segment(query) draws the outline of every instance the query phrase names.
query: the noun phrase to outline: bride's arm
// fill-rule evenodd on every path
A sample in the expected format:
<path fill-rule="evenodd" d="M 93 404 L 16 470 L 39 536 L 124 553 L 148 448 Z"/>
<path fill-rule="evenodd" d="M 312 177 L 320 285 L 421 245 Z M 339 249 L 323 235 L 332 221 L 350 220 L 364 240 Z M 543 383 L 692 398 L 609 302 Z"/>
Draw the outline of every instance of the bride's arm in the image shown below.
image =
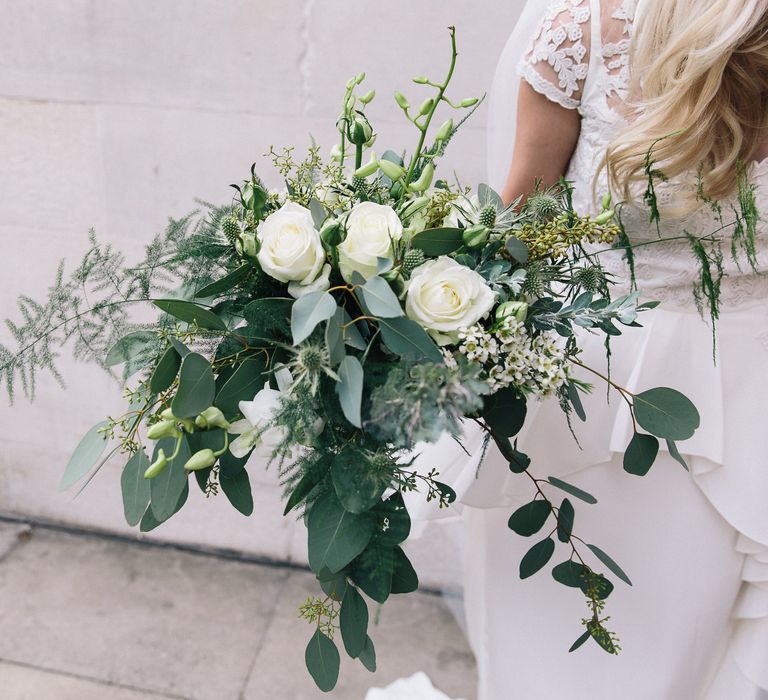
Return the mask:
<path fill-rule="evenodd" d="M 564 108 L 536 91 L 523 79 L 519 94 L 515 147 L 511 165 L 502 194 L 504 202 L 508 204 L 522 194 L 529 194 L 538 178 L 546 185 L 554 184 L 565 174 L 580 132 L 581 118 L 577 110 Z"/>

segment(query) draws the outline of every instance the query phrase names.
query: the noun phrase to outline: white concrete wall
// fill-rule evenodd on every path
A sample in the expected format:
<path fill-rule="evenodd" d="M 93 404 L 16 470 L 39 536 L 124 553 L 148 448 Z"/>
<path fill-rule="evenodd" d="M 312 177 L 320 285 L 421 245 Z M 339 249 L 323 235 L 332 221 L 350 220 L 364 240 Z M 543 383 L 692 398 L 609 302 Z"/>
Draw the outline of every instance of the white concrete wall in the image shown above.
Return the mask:
<path fill-rule="evenodd" d="M 456 99 L 480 94 L 489 87 L 497 56 L 516 20 L 516 3 L 444 1 L 236 0 L 5 0 L 0 6 L 0 272 L 0 317 L 17 317 L 13 301 L 19 293 L 42 297 L 62 256 L 74 265 L 85 247 L 88 228 L 134 254 L 169 217 L 193 209 L 195 197 L 221 203 L 230 197 L 229 183 L 244 178 L 253 160 L 270 185 L 280 184 L 261 156 L 270 144 L 306 146 L 309 132 L 328 149 L 335 138 L 334 124 L 346 79 L 363 69 L 379 95 L 368 110 L 380 135 L 376 147 L 414 148 L 415 129 L 403 121 L 391 95 L 396 87 L 419 100 L 412 75 L 443 76 L 449 54 L 447 25 L 457 26 L 460 57 L 452 93 Z M 10 408 L 0 396 L 0 511 L 125 532 L 120 499 L 119 462 L 110 463 L 77 500 L 56 490 L 60 474 L 80 436 L 107 412 L 118 413 L 120 388 L 96 367 L 79 365 L 65 357 L 60 364 L 69 387 L 65 392 L 52 381 L 42 381 L 34 405 L 20 399 Z M 256 507 L 253 518 L 244 520 L 222 498 L 205 500 L 195 488 L 185 509 L 151 536 L 233 548 L 301 562 L 305 546 L 303 529 L 283 518 L 274 475 L 251 469 Z M 443 173 L 457 171 L 468 185 L 483 178 L 485 153 L 484 107 L 456 138 L 443 162 Z M 429 581 L 447 577 L 439 537 L 418 548 Z M 3 327 L 0 342 L 9 338 Z"/>

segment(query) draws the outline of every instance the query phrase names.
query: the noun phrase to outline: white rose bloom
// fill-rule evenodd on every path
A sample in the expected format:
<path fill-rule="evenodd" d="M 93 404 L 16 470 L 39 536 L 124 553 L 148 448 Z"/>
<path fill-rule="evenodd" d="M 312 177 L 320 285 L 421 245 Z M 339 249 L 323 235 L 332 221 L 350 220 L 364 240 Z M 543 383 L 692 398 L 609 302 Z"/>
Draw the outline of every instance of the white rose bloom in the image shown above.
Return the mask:
<path fill-rule="evenodd" d="M 487 285 L 483 277 L 473 270 L 445 256 L 424 263 L 415 269 L 407 283 L 405 310 L 408 317 L 422 325 L 441 346 L 456 341 L 459 329 L 472 326 L 489 313 L 495 302 L 495 295 Z"/>
<path fill-rule="evenodd" d="M 325 262 L 325 254 L 318 232 L 315 228 L 311 214 L 309 210 L 293 202 L 288 202 L 277 211 L 271 214 L 258 226 L 257 237 L 261 245 L 257 258 L 262 269 L 272 277 L 282 282 L 296 282 L 301 285 L 309 285 L 315 282 Z"/>
<path fill-rule="evenodd" d="M 362 202 L 355 205 L 348 216 L 346 224 L 347 235 L 344 241 L 338 246 L 340 271 L 346 281 L 350 282 L 353 272 L 359 272 L 366 280 L 376 275 L 378 267 L 377 258 L 394 259 L 393 242 L 401 240 L 403 233 L 403 226 L 397 214 L 391 207 L 370 202 Z"/>

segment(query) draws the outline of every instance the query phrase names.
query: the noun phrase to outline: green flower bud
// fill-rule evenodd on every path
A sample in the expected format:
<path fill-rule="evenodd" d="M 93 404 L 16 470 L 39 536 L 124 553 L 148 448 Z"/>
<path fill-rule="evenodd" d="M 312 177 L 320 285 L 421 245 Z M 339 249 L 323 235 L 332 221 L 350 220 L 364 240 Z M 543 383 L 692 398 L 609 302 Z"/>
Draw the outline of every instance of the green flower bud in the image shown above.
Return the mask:
<path fill-rule="evenodd" d="M 359 97 L 360 102 L 367 105 L 373 100 L 377 92 L 373 89 Z"/>
<path fill-rule="evenodd" d="M 430 201 L 430 198 L 426 196 L 422 196 L 414 199 L 403 209 L 401 218 L 405 220 L 428 205 Z"/>
<path fill-rule="evenodd" d="M 351 113 L 354 109 L 356 103 L 356 99 L 354 95 L 350 95 L 347 99 L 345 105 L 345 109 L 347 113 Z"/>
<path fill-rule="evenodd" d="M 607 210 L 611 208 L 612 200 L 612 196 L 610 191 L 603 196 L 602 200 L 601 207 L 603 211 Z"/>
<path fill-rule="evenodd" d="M 434 174 L 434 165 L 429 161 L 425 166 L 418 180 L 409 184 L 408 189 L 412 192 L 423 192 L 431 185 Z"/>
<path fill-rule="evenodd" d="M 171 408 L 165 408 L 160 414 L 161 418 L 166 421 L 176 421 L 177 419 L 173 414 Z"/>
<path fill-rule="evenodd" d="M 373 134 L 369 140 L 365 142 L 364 146 L 367 148 L 371 148 L 374 144 L 376 140 L 378 134 L 374 133 Z"/>
<path fill-rule="evenodd" d="M 407 110 L 410 106 L 407 100 L 403 94 L 399 91 L 395 91 L 394 95 L 397 103 L 403 110 Z"/>
<path fill-rule="evenodd" d="M 179 419 L 182 425 L 183 430 L 188 433 L 192 433 L 195 432 L 195 424 L 193 419 L 189 418 L 182 418 L 184 419 Z"/>
<path fill-rule="evenodd" d="M 404 168 L 396 163 L 385 159 L 380 160 L 378 165 L 381 172 L 394 182 L 395 182 L 405 176 L 406 172 Z"/>
<path fill-rule="evenodd" d="M 419 109 L 419 115 L 425 115 L 431 111 L 434 105 L 434 100 L 431 98 L 427 98 L 421 105 Z"/>
<path fill-rule="evenodd" d="M 351 90 L 356 84 L 356 78 L 354 77 L 348 80 L 346 84 L 346 88 L 347 90 Z"/>
<path fill-rule="evenodd" d="M 373 131 L 368 121 L 364 117 L 358 116 L 355 119 L 349 134 L 351 142 L 356 145 L 362 145 L 372 137 Z"/>
<path fill-rule="evenodd" d="M 462 237 L 464 244 L 469 248 L 481 247 L 487 243 L 489 236 L 489 231 L 487 227 L 479 224 L 466 229 L 463 233 Z"/>
<path fill-rule="evenodd" d="M 594 221 L 594 223 L 601 226 L 606 224 L 610 222 L 614 218 L 615 212 L 613 209 L 608 209 L 610 210 L 604 212 L 597 217 Z"/>
<path fill-rule="evenodd" d="M 453 130 L 453 120 L 449 118 L 441 125 L 436 134 L 435 139 L 441 142 L 446 140 L 451 134 Z"/>
<path fill-rule="evenodd" d="M 254 232 L 242 232 L 236 246 L 236 248 L 239 253 L 245 257 L 256 258 L 259 250 L 259 244 Z"/>
<path fill-rule="evenodd" d="M 202 429 L 220 428 L 226 430 L 228 429 L 230 425 L 221 410 L 214 406 L 212 406 L 200 413 L 195 420 L 195 425 Z"/>
<path fill-rule="evenodd" d="M 340 222 L 335 219 L 329 219 L 322 225 L 320 232 L 320 237 L 323 243 L 326 248 L 334 247 L 340 244 L 343 239 L 343 228 Z"/>
<path fill-rule="evenodd" d="M 361 72 L 357 75 L 355 80 L 357 84 L 359 84 L 363 82 L 366 76 L 366 72 Z"/>
<path fill-rule="evenodd" d="M 150 426 L 147 431 L 147 437 L 151 440 L 158 440 L 171 437 L 178 437 L 180 433 L 174 420 L 164 420 Z"/>
<path fill-rule="evenodd" d="M 428 78 L 424 76 L 417 76 L 412 79 L 414 83 L 419 84 L 425 84 L 428 82 Z"/>
<path fill-rule="evenodd" d="M 495 313 L 496 319 L 500 321 L 511 316 L 521 323 L 524 322 L 527 317 L 528 309 L 528 305 L 526 302 L 518 301 L 508 301 L 498 306 Z"/>
<path fill-rule="evenodd" d="M 477 98 L 467 98 L 462 100 L 459 104 L 460 107 L 470 107 L 475 105 L 480 100 Z"/>
<path fill-rule="evenodd" d="M 184 465 L 184 469 L 188 471 L 196 471 L 208 468 L 214 465 L 216 461 L 216 456 L 212 450 L 208 448 L 204 448 L 192 455 Z"/>
<path fill-rule="evenodd" d="M 365 178 L 373 174 L 379 167 L 379 163 L 376 157 L 376 153 L 371 153 L 370 159 L 367 164 L 363 165 L 354 172 L 355 177 Z"/>
<path fill-rule="evenodd" d="M 151 479 L 159 475 L 169 464 L 163 449 L 158 449 L 157 458 L 147 469 L 144 474 L 144 479 Z"/>

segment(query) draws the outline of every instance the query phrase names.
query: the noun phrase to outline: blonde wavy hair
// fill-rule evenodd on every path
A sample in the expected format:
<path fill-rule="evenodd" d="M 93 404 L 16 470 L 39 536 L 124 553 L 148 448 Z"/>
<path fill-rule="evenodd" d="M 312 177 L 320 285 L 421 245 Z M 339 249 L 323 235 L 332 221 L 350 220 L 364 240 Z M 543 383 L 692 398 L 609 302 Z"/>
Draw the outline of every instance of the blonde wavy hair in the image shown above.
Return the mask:
<path fill-rule="evenodd" d="M 650 147 L 657 168 L 671 178 L 687 173 L 701 172 L 704 194 L 715 200 L 734 194 L 738 164 L 754 160 L 768 133 L 768 0 L 641 0 L 630 53 L 630 84 L 629 124 L 609 145 L 606 156 L 611 189 L 629 201 L 633 199 L 634 185 L 646 181 L 645 159 Z M 688 206 L 696 205 L 693 188 Z"/>

